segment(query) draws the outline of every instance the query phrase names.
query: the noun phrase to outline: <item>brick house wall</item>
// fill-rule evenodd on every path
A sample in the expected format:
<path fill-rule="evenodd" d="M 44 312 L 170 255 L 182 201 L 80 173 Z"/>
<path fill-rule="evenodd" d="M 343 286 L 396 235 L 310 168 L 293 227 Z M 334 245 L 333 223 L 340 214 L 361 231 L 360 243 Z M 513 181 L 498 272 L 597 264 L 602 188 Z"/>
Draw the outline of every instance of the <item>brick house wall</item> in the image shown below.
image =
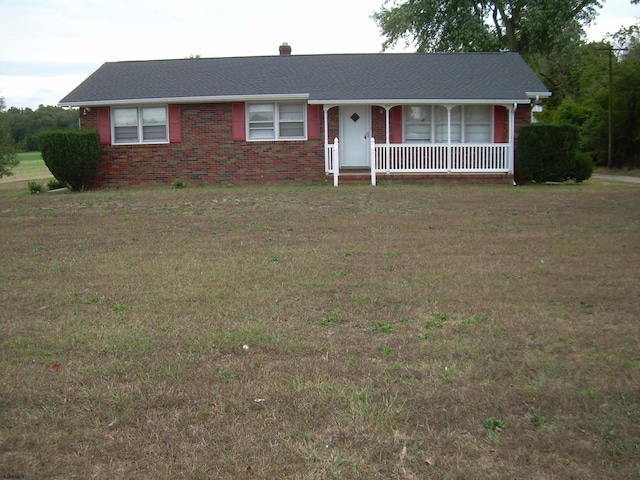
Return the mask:
<path fill-rule="evenodd" d="M 212 104 L 187 104 L 181 106 L 182 141 L 168 144 L 102 145 L 102 157 L 96 176 L 89 186 L 93 188 L 162 185 L 171 185 L 175 179 L 180 178 L 189 185 L 324 182 L 324 147 L 323 132 L 319 140 L 252 142 L 233 140 L 231 134 L 232 116 L 230 103 Z M 92 108 L 88 113 L 80 115 L 82 128 L 98 128 L 97 108 Z"/>
<path fill-rule="evenodd" d="M 90 184 L 90 188 L 171 185 L 178 177 L 189 185 L 296 183 L 328 182 L 324 169 L 324 120 L 320 125 L 320 138 L 303 141 L 265 141 L 253 142 L 232 139 L 232 103 L 227 103 L 181 105 L 181 141 L 164 144 L 102 145 L 102 158 L 96 175 Z M 449 178 L 453 183 L 463 182 L 474 183 L 492 178 L 485 175 L 457 175 L 453 178 L 441 175 L 420 174 L 404 180 L 427 182 L 431 179 L 440 183 Z M 384 109 L 373 105 L 371 109 L 372 134 L 380 144 L 385 141 L 385 128 L 386 115 Z M 330 144 L 339 134 L 339 107 L 332 107 L 328 112 L 328 136 Z M 93 108 L 81 115 L 81 127 L 98 129 L 98 108 Z M 519 105 L 516 111 L 516 136 L 521 125 L 530 122 L 531 106 Z M 508 175 L 499 175 L 500 180 L 513 179 Z M 508 129 L 508 121 L 503 128 Z"/>

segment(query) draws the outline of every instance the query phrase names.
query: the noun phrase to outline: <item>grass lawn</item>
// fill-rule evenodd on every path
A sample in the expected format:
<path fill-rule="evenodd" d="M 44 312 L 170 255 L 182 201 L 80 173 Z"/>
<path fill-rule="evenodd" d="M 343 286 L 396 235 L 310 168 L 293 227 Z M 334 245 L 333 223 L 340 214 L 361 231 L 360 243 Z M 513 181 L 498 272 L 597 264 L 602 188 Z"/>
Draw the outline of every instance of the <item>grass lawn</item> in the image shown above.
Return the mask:
<path fill-rule="evenodd" d="M 40 152 L 29 152 L 18 154 L 19 165 L 13 169 L 13 175 L 0 178 L 0 192 L 14 190 L 18 187 L 27 190 L 28 181 L 35 181 L 42 184 L 45 188 L 48 181 L 54 178 L 43 161 Z"/>
<path fill-rule="evenodd" d="M 254 187 L 114 190 L 36 195 L 25 191 L 0 191 L 2 263 L 0 267 L 0 476 L 32 478 L 225 479 L 561 479 L 639 478 L 640 458 L 640 185 L 592 180 L 579 185 L 508 187 L 359 186 L 321 187 Z"/>

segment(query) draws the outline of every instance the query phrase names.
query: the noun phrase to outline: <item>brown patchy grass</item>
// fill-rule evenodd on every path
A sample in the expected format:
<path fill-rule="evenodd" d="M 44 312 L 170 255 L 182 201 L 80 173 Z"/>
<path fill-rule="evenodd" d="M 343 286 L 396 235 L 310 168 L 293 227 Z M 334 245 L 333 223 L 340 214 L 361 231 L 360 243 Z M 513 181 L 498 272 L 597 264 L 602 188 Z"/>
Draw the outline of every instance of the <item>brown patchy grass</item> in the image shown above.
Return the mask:
<path fill-rule="evenodd" d="M 640 185 L 590 182 L 552 187 L 283 187 L 155 189 L 31 195 L 25 192 L 0 192 L 2 263 L 0 270 L 0 376 L 0 475 L 30 478 L 153 478 L 360 479 L 637 478 L 640 470 L 640 324 Z"/>

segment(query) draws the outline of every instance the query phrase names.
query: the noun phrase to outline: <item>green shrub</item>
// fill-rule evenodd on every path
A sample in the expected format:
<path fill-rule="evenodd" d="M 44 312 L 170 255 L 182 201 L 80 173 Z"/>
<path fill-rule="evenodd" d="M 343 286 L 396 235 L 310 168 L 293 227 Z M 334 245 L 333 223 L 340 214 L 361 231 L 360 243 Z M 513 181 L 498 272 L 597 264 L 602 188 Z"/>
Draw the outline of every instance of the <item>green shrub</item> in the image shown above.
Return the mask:
<path fill-rule="evenodd" d="M 187 185 L 186 184 L 182 179 L 178 178 L 173 181 L 172 186 L 177 189 L 186 188 Z"/>
<path fill-rule="evenodd" d="M 43 190 L 43 185 L 37 182 L 33 181 L 29 181 L 28 184 L 28 188 L 31 194 L 37 194 L 42 192 Z"/>
<path fill-rule="evenodd" d="M 41 151 L 44 162 L 57 180 L 66 184 L 73 190 L 83 190 L 96 172 L 100 160 L 101 150 L 98 132 L 91 130 L 75 130 L 73 131 L 59 131 L 43 132 L 39 137 Z"/>
<path fill-rule="evenodd" d="M 519 183 L 533 182 L 542 183 L 549 181 L 562 182 L 570 179 L 575 167 L 578 150 L 578 128 L 572 125 L 561 125 L 536 123 L 521 126 L 518 138 L 518 151 L 516 167 L 516 178 Z"/>
<path fill-rule="evenodd" d="M 49 190 L 54 190 L 64 188 L 66 187 L 66 183 L 59 181 L 61 180 L 55 179 L 51 179 L 47 184 L 48 191 Z"/>
<path fill-rule="evenodd" d="M 588 179 L 592 176 L 594 168 L 594 163 L 589 155 L 579 151 L 577 155 L 576 155 L 574 168 L 570 174 L 570 178 L 573 178 L 578 183 Z"/>

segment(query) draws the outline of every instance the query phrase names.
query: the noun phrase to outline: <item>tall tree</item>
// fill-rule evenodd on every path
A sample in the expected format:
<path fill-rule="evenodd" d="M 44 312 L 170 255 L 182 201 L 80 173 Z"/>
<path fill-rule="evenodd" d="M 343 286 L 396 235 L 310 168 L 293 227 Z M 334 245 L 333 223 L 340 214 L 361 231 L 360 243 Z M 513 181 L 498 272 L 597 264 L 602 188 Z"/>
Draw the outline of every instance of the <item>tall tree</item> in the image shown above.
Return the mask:
<path fill-rule="evenodd" d="M 15 146 L 10 140 L 8 132 L 5 127 L 6 121 L 6 117 L 4 97 L 0 97 L 0 178 L 7 176 L 13 175 L 12 168 L 18 165 Z"/>
<path fill-rule="evenodd" d="M 372 15 L 386 39 L 382 48 L 387 49 L 403 39 L 407 45 L 415 45 L 418 51 L 427 52 L 491 51 L 507 50 L 521 53 L 525 56 L 550 52 L 568 34 L 583 33 L 583 26 L 588 25 L 595 16 L 597 8 L 601 7 L 600 0 L 387 0 L 379 10 Z"/>

